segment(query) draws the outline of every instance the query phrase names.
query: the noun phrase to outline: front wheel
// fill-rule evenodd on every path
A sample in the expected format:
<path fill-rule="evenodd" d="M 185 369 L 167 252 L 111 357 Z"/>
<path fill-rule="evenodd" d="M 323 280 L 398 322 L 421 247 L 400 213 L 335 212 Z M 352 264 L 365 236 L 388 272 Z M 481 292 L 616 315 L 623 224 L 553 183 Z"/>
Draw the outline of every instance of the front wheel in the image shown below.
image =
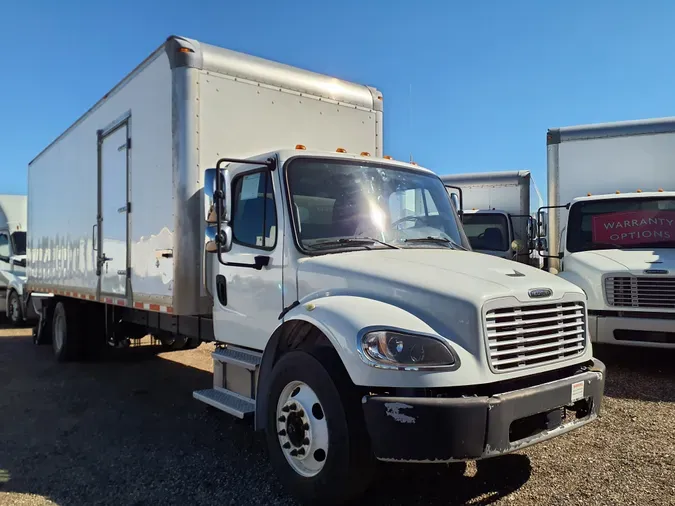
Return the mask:
<path fill-rule="evenodd" d="M 9 296 L 7 306 L 7 315 L 8 319 L 13 326 L 19 326 L 23 323 L 24 319 L 22 306 L 20 298 L 16 291 L 12 290 Z"/>
<path fill-rule="evenodd" d="M 374 460 L 365 426 L 358 392 L 349 379 L 335 351 L 327 347 L 312 352 L 294 351 L 284 355 L 274 367 L 270 377 L 266 433 L 271 460 L 280 479 L 289 491 L 302 500 L 310 503 L 333 504 L 353 499 L 365 491 L 372 476 Z"/>

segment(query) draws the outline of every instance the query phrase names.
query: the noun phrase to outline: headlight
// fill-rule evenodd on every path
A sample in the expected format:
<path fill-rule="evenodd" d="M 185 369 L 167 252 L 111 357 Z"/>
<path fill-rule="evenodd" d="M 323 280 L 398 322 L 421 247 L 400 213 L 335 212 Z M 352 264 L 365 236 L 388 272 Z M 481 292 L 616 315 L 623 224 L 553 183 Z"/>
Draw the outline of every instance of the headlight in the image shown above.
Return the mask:
<path fill-rule="evenodd" d="M 378 330 L 365 333 L 361 340 L 361 349 L 367 359 L 381 365 L 394 368 L 407 367 L 415 368 L 436 367 L 447 367 L 455 365 L 457 361 L 456 356 L 447 345 L 435 338 L 426 336 L 409 334 L 393 331 Z"/>

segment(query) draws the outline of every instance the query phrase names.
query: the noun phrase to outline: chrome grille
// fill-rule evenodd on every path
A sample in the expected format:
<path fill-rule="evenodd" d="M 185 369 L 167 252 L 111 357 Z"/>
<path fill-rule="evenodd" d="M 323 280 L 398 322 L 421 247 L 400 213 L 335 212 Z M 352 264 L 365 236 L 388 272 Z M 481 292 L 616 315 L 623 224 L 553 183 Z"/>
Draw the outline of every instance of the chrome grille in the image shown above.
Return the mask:
<path fill-rule="evenodd" d="M 605 290 L 607 301 L 610 306 L 649 308 L 675 308 L 675 277 L 637 276 L 615 276 L 605 278 Z"/>
<path fill-rule="evenodd" d="M 486 312 L 485 325 L 489 361 L 494 371 L 502 372 L 542 365 L 559 361 L 581 354 L 586 346 L 585 308 L 583 302 L 564 302 L 492 309 Z"/>

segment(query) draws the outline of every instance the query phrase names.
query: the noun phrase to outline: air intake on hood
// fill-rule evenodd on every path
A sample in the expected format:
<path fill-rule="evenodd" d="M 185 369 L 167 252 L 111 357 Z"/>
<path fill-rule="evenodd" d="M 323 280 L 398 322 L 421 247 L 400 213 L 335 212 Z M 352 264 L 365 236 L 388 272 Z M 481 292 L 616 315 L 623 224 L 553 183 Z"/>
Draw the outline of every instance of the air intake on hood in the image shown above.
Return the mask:
<path fill-rule="evenodd" d="M 542 365 L 567 359 L 583 353 L 586 343 L 585 309 L 583 302 L 564 302 L 492 309 L 487 311 L 485 321 L 488 355 L 491 367 L 497 372 L 503 372 Z"/>

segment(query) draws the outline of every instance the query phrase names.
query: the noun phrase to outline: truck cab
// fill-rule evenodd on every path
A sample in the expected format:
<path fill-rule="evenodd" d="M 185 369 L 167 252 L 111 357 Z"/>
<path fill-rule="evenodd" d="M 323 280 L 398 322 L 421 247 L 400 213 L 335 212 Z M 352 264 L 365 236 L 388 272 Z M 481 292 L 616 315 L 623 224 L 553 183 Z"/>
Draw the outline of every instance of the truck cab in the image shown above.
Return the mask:
<path fill-rule="evenodd" d="M 0 195 L 0 311 L 12 325 L 22 325 L 27 318 L 36 316 L 31 305 L 24 302 L 24 288 L 26 280 L 26 236 L 27 214 L 27 200 L 25 195 Z"/>
<path fill-rule="evenodd" d="M 567 224 L 562 230 L 560 241 L 562 255 L 560 261 L 560 275 L 581 287 L 588 297 L 589 311 L 589 328 L 594 341 L 605 343 L 675 348 L 675 333 L 672 328 L 675 312 L 675 191 L 621 193 L 580 197 L 572 200 L 567 213 Z"/>
<path fill-rule="evenodd" d="M 604 383 L 604 366 L 593 358 L 586 328 L 586 297 L 577 286 L 536 268 L 472 252 L 461 222 L 439 177 L 423 167 L 370 156 L 307 151 L 301 146 L 245 159 L 221 159 L 215 169 L 208 169 L 204 177 L 206 280 L 213 299 L 214 336 L 225 347 L 214 354 L 214 387 L 194 392 L 195 398 L 238 417 L 254 413 L 256 428 L 266 431 L 271 458 L 284 482 L 306 499 L 351 493 L 369 474 L 369 459 L 400 462 L 442 462 L 489 457 L 513 451 L 579 427 L 597 417 Z M 344 476 L 333 467 L 338 463 L 350 470 Z M 562 407 L 574 414 L 570 420 L 560 416 Z M 328 484 L 322 491 L 315 489 L 316 480 Z"/>
<path fill-rule="evenodd" d="M 482 210 L 462 210 L 462 220 L 464 229 L 473 250 L 478 252 L 485 253 L 512 260 L 518 253 L 518 245 L 514 244 L 515 239 L 513 223 L 508 212 L 494 209 L 490 210 L 480 209 Z"/>

